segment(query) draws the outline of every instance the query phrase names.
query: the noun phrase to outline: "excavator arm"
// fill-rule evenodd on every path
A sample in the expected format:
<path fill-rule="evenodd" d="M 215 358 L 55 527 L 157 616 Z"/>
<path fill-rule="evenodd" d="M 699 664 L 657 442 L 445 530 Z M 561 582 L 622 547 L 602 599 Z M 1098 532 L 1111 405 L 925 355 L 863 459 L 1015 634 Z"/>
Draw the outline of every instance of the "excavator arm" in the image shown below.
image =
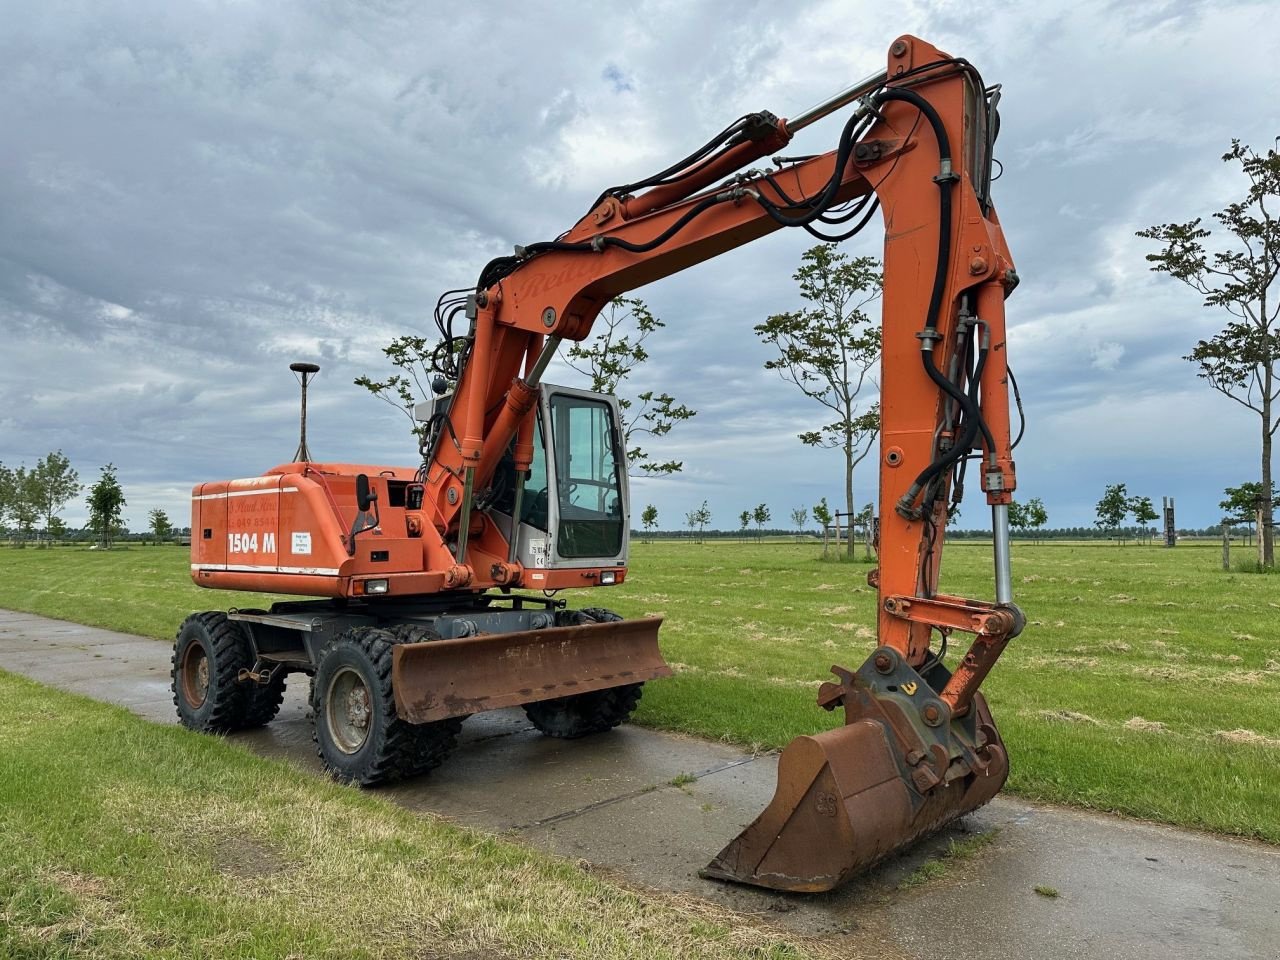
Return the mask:
<path fill-rule="evenodd" d="M 437 429 L 428 452 L 427 499 L 438 544 L 432 562 L 454 586 L 526 586 L 515 552 L 492 524 L 477 523 L 474 499 L 492 483 L 502 457 L 512 450 L 518 477 L 530 467 L 534 411 L 541 374 L 563 340 L 584 340 L 601 309 L 615 297 L 786 227 L 816 228 L 860 217 L 855 233 L 879 207 L 885 223 L 878 566 L 869 579 L 879 592 L 878 648 L 859 671 L 832 668 L 839 681 L 822 685 L 820 705 L 845 708 L 845 727 L 794 742 L 781 756 L 778 793 L 767 811 L 711 863 L 705 875 L 791 890 L 825 890 L 910 840 L 989 800 L 1007 777 L 1007 758 L 978 688 L 1024 620 L 1012 601 L 1007 510 L 1014 488 L 1004 304 L 1018 280 L 990 194 L 998 88 L 987 89 L 973 66 L 909 35 L 892 43 L 886 70 L 793 122 L 763 112 L 744 118 L 685 160 L 647 180 L 605 191 L 579 222 L 554 241 L 531 244 L 486 265 L 474 289 L 454 307 L 470 320 L 468 333 L 446 351 L 458 375 L 446 429 Z M 945 527 L 972 463 L 993 517 L 995 598 L 979 601 L 937 592 Z M 786 146 L 797 130 L 847 105 L 852 108 L 834 150 L 811 158 L 776 158 L 770 170 L 742 169 Z M 952 673 L 942 663 L 946 642 L 958 631 L 974 638 Z"/>

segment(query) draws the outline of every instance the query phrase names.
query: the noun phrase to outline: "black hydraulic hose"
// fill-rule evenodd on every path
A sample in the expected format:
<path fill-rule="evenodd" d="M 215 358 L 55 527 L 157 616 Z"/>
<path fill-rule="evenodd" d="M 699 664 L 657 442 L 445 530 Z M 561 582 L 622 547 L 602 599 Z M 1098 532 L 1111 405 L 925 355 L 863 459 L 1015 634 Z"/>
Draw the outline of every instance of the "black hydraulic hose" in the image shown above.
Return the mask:
<path fill-rule="evenodd" d="M 931 380 L 956 401 L 966 421 L 964 436 L 949 450 L 923 470 L 897 505 L 900 510 L 910 511 L 918 494 L 928 482 L 967 453 L 980 427 L 989 436 L 976 399 L 976 377 L 974 382 L 975 396 L 963 391 L 937 368 L 933 355 L 933 346 L 940 337 L 937 333 L 951 252 L 952 187 L 959 178 L 953 171 L 949 137 L 939 114 L 927 100 L 913 90 L 890 86 L 876 95 L 872 102 L 877 105 L 889 101 L 902 101 L 916 107 L 929 123 L 935 135 L 939 151 L 940 171 L 935 180 L 940 187 L 938 254 L 924 331 L 921 335 L 923 366 Z M 978 372 L 985 361 L 986 350 L 979 352 Z"/>
<path fill-rule="evenodd" d="M 738 199 L 734 191 L 730 190 L 706 198 L 690 209 L 662 233 L 649 241 L 637 244 L 616 237 L 604 236 L 599 238 L 600 246 L 613 246 L 635 253 L 647 252 L 663 244 L 686 226 L 695 218 L 712 206 Z M 588 242 L 587 247 L 592 247 Z"/>
<path fill-rule="evenodd" d="M 804 202 L 811 207 L 811 211 L 798 217 L 792 217 L 782 212 L 782 208 L 761 196 L 757 197 L 758 201 L 776 222 L 784 226 L 805 226 L 818 218 L 829 205 L 842 179 L 842 174 L 853 148 L 854 134 L 857 127 L 864 119 L 859 112 L 855 112 L 849 119 L 842 130 L 836 153 L 835 163 L 831 177 L 821 193 Z"/>
<path fill-rule="evenodd" d="M 849 230 L 842 234 L 832 236 L 824 234 L 810 224 L 805 224 L 804 229 L 809 233 L 822 241 L 836 243 L 849 239 L 857 234 L 864 228 L 879 209 L 879 201 L 877 197 L 861 220 Z M 824 219 L 823 222 L 831 222 Z"/>

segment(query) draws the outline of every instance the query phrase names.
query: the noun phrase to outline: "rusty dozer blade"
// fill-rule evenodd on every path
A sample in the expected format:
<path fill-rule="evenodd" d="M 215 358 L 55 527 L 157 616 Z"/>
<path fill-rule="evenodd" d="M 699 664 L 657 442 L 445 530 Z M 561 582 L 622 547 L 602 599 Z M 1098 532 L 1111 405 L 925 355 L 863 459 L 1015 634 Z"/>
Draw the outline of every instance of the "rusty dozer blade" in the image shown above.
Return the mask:
<path fill-rule="evenodd" d="M 895 649 L 881 646 L 855 675 L 837 666 L 831 669 L 842 682 L 822 684 L 818 702 L 829 710 L 843 704 L 847 715 L 844 727 L 793 740 L 779 758 L 777 791 L 768 807 L 701 872 L 701 876 L 793 892 L 824 892 L 917 839 L 988 802 L 1002 787 L 1008 774 L 1007 756 L 984 699 L 976 694 L 966 716 L 952 719 L 948 706 L 937 697 L 950 675 L 937 661 L 923 675 L 912 669 Z"/>
<path fill-rule="evenodd" d="M 422 723 L 614 687 L 673 675 L 658 649 L 657 636 L 661 617 L 647 618 L 504 633 L 482 634 L 464 638 L 397 645 L 393 650 L 392 685 L 398 714 L 411 722 Z"/>

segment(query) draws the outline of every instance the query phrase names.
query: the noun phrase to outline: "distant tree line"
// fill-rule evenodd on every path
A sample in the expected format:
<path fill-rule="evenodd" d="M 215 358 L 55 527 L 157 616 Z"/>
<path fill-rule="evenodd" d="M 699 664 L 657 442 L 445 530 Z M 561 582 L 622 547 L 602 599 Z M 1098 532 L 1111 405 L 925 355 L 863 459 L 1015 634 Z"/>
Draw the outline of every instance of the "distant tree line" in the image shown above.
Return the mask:
<path fill-rule="evenodd" d="M 0 528 L 16 546 L 47 545 L 56 541 L 75 542 L 91 541 L 108 548 L 119 539 L 148 539 L 148 534 L 131 534 L 123 524 L 122 512 L 127 502 L 113 463 L 101 467 L 99 479 L 89 487 L 85 502 L 89 512 L 89 523 L 81 530 L 70 529 L 60 515 L 71 501 L 86 489 L 68 458 L 59 450 L 48 453 L 29 469 L 24 463 L 14 468 L 0 462 Z M 189 534 L 189 528 L 176 529 L 164 511 L 158 508 L 149 511 L 150 538 L 161 540 Z"/>

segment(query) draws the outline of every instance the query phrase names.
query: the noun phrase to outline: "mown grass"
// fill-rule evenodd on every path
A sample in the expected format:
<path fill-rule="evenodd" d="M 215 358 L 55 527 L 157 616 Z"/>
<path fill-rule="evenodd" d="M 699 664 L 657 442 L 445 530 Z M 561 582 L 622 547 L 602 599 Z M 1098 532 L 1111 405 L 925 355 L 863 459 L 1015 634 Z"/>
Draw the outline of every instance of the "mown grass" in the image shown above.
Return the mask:
<path fill-rule="evenodd" d="M 1025 633 L 1012 643 L 985 686 L 1011 755 L 1010 789 L 1020 795 L 1280 842 L 1280 578 L 1221 572 L 1218 548 L 1017 543 L 1014 556 L 1015 596 L 1031 621 Z M 874 646 L 875 597 L 863 565 L 823 563 L 812 544 L 638 544 L 627 584 L 609 602 L 624 615 L 664 614 L 663 649 L 678 671 L 676 678 L 647 687 L 638 721 L 765 747 L 781 746 L 797 735 L 841 721 L 813 707 L 814 687 L 832 663 L 858 667 Z M 990 597 L 990 545 L 953 543 L 944 562 L 944 588 L 974 597 Z"/>
<path fill-rule="evenodd" d="M 1217 545 L 1163 547 L 1017 543 L 1014 552 L 1015 596 L 1031 621 L 1025 633 L 1012 643 L 985 686 L 1012 758 L 1011 790 L 1029 798 L 1060 802 L 1280 842 L 1280 577 L 1221 572 Z M 824 563 L 813 543 L 661 542 L 635 545 L 627 584 L 573 600 L 583 605 L 604 603 L 629 616 L 663 614 L 662 647 L 678 674 L 647 687 L 637 721 L 768 749 L 841 720 L 814 707 L 816 686 L 833 663 L 857 668 L 874 646 L 875 598 L 862 563 Z M 185 550 L 153 547 L 112 554 L 67 550 L 0 550 L 0 605 L 166 639 L 192 610 L 264 603 L 253 595 L 202 591 L 188 581 Z M 947 545 L 943 587 L 969 596 L 990 597 L 990 546 L 963 542 Z"/>
<path fill-rule="evenodd" d="M 411 814 L 370 793 L 336 786 L 218 739 L 145 722 L 118 708 L 52 690 L 0 671 L 0 958 L 224 958 L 421 958 L 458 957 L 695 958 L 836 956 L 817 942 L 800 942 L 701 902 L 629 891 L 566 862 L 505 841 Z"/>

